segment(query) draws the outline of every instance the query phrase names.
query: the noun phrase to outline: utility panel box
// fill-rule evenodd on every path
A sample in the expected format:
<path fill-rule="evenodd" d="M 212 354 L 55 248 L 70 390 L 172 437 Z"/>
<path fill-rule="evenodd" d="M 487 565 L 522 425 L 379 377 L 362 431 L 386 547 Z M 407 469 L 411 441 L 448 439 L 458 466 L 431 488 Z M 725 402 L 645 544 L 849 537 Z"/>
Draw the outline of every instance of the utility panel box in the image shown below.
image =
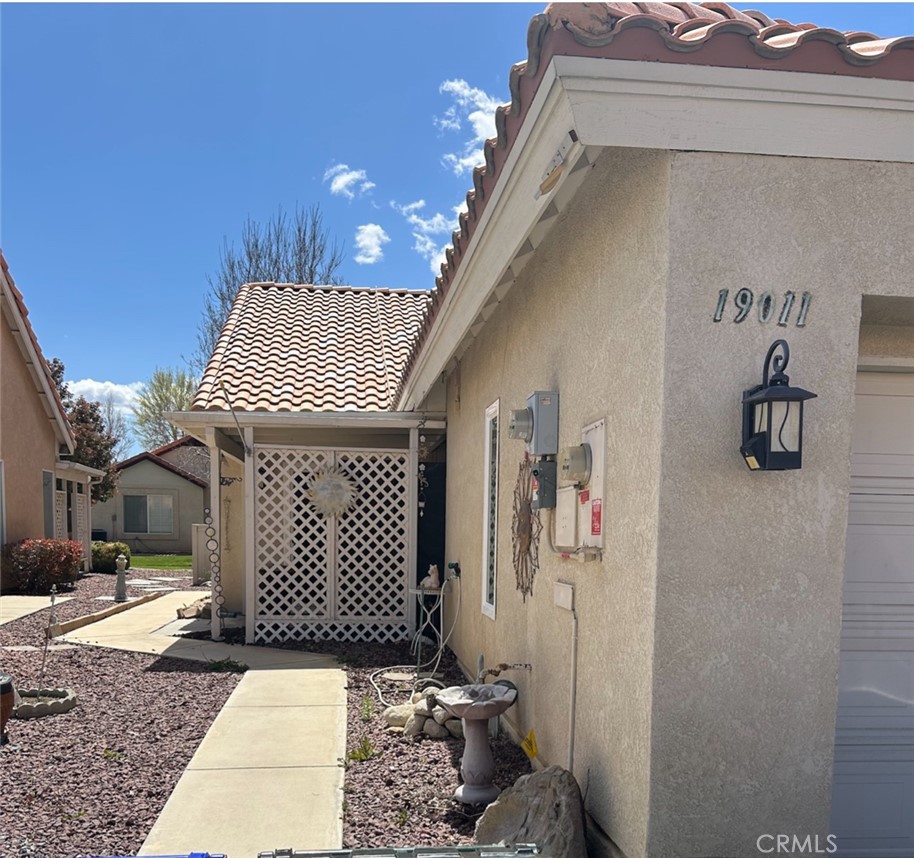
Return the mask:
<path fill-rule="evenodd" d="M 572 584 L 563 582 L 554 582 L 554 604 L 563 609 L 570 611 L 574 610 L 574 587 Z"/>
<path fill-rule="evenodd" d="M 556 495 L 555 528 L 555 545 L 557 549 L 574 549 L 578 546 L 577 535 L 577 491 L 575 486 L 567 486 L 558 489 Z"/>
<path fill-rule="evenodd" d="M 558 451 L 558 423 L 559 395 L 557 391 L 535 391 L 528 397 L 527 405 L 532 417 L 532 435 L 527 445 L 528 452 L 534 456 L 543 456 L 556 455 Z"/>
<path fill-rule="evenodd" d="M 557 467 L 555 461 L 540 461 L 534 463 L 532 468 L 533 486 L 531 505 L 532 509 L 554 509 L 556 505 L 556 490 L 557 484 L 556 479 Z"/>

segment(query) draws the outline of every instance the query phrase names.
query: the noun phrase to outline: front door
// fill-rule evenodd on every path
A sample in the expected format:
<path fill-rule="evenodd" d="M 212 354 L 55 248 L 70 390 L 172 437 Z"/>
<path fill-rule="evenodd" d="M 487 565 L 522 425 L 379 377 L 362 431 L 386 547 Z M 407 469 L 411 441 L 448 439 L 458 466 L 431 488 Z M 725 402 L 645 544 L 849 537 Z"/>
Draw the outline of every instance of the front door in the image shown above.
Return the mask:
<path fill-rule="evenodd" d="M 914 858 L 914 375 L 899 373 L 860 373 L 857 385 L 846 554 L 831 831 L 836 837 L 840 858 Z"/>

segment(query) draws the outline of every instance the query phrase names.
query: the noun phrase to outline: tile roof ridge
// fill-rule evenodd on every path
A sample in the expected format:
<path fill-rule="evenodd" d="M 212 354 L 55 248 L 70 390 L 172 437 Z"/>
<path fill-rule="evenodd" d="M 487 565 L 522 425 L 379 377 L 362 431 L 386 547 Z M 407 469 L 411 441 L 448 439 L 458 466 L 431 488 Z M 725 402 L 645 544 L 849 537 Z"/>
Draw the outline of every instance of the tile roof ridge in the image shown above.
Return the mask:
<path fill-rule="evenodd" d="M 431 290 L 427 288 L 413 289 L 405 287 L 363 286 L 344 284 L 319 284 L 283 283 L 272 281 L 259 281 L 244 284 L 244 287 L 257 288 L 273 288 L 322 291 L 345 291 L 366 292 L 388 294 L 427 295 Z"/>

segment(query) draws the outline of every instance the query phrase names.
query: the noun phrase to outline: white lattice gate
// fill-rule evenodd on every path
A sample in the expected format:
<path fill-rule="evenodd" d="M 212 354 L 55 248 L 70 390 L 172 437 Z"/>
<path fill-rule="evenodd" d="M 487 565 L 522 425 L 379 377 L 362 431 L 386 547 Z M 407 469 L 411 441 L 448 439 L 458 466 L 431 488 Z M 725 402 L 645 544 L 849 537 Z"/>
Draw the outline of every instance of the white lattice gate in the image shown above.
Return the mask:
<path fill-rule="evenodd" d="M 409 578 L 409 459 L 407 451 L 359 451 L 256 446 L 254 454 L 255 490 L 255 640 L 266 643 L 292 639 L 373 640 L 403 640 L 409 636 L 408 596 Z M 355 505 L 338 517 L 323 518 L 305 495 L 314 474 L 329 467 L 344 473 L 356 487 Z"/>

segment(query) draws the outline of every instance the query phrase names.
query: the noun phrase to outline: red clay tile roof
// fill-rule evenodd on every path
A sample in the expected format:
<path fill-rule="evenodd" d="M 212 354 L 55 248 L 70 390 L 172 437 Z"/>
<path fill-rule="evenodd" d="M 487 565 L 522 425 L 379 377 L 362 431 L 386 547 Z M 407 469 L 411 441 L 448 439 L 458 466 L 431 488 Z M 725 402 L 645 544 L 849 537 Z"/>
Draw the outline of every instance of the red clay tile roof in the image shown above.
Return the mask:
<path fill-rule="evenodd" d="M 32 344 L 40 364 L 36 371 L 43 372 L 54 400 L 49 404 L 57 410 L 68 433 L 72 442 L 75 443 L 75 438 L 57 388 L 49 367 L 40 347 L 37 337 L 28 317 L 28 311 L 22 294 L 16 285 L 10 272 L 8 264 L 0 249 L 0 267 L 6 276 L 18 312 L 21 318 L 27 336 Z"/>
<path fill-rule="evenodd" d="M 119 472 L 139 463 L 143 461 L 148 461 L 183 478 L 188 481 L 203 488 L 207 488 L 208 483 L 204 480 L 152 452 L 145 451 L 115 465 L 114 470 Z"/>
<path fill-rule="evenodd" d="M 239 411 L 333 411 L 340 410 L 383 411 L 395 407 L 394 393 L 408 353 L 428 303 L 428 292 L 348 287 L 256 283 L 242 286 L 202 379 L 191 408 L 195 410 L 227 410 L 230 406 Z"/>
<path fill-rule="evenodd" d="M 200 441 L 189 435 L 184 435 L 179 438 L 148 452 L 154 455 L 159 456 L 174 449 L 184 446 L 204 446 Z"/>
<path fill-rule="evenodd" d="M 883 39 L 866 32 L 845 33 L 807 23 L 795 24 L 754 11 L 742 12 L 720 2 L 700 3 L 615 2 L 611 3 L 553 3 L 530 20 L 527 37 L 528 59 L 512 67 L 510 77 L 511 102 L 495 110 L 497 137 L 484 144 L 484 164 L 474 169 L 472 190 L 466 196 L 468 211 L 461 214 L 434 289 L 430 293 L 429 308 L 410 353 L 396 396 L 401 393 L 470 242 L 550 60 L 557 55 L 829 74 L 914 81 L 914 36 Z"/>

